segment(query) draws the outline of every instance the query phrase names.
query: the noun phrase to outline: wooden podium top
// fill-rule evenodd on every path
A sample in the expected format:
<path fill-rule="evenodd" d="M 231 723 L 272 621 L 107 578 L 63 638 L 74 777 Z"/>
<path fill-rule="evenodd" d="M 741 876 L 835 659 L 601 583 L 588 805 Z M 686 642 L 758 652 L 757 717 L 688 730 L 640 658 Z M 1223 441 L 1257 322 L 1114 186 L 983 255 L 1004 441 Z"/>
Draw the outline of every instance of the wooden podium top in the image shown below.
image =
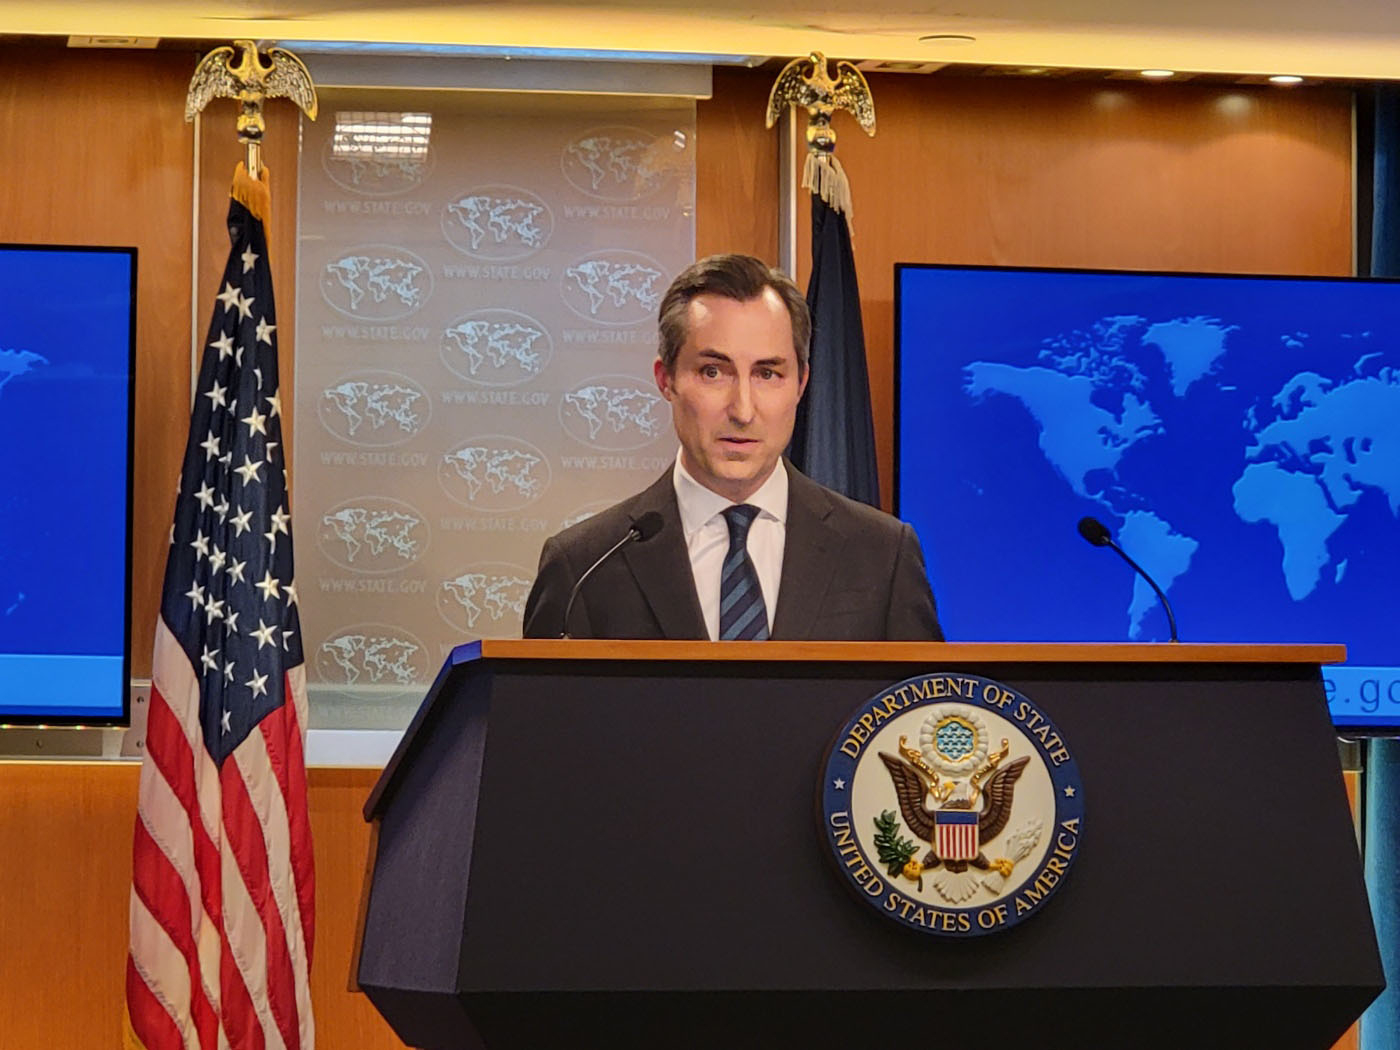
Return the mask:
<path fill-rule="evenodd" d="M 531 639 L 489 639 L 460 646 L 452 653 L 454 663 L 472 659 L 704 661 L 885 662 L 1036 663 L 1140 663 L 1175 664 L 1268 663 L 1334 664 L 1346 662 L 1346 647 L 1341 644 L 1289 645 L 1285 644 L 1087 643 L 765 642 L 735 642 Z"/>

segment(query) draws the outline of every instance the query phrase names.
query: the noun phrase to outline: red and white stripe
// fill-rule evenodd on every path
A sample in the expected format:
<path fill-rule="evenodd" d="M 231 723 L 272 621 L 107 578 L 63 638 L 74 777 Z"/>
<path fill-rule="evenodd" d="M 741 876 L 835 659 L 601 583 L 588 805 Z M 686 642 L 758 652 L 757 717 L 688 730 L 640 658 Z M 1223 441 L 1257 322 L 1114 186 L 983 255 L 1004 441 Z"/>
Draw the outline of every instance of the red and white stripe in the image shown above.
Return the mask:
<path fill-rule="evenodd" d="M 976 824 L 941 824 L 937 824 L 937 851 L 942 860 L 973 860 L 978 854 L 978 828 Z"/>
<path fill-rule="evenodd" d="M 314 928 L 314 876 L 304 760 L 307 707 L 304 668 L 299 665 L 286 672 L 286 704 L 263 719 L 218 771 L 204 747 L 199 721 L 199 681 L 184 651 L 163 622 L 158 625 L 134 849 L 130 921 L 131 939 L 126 981 L 130 1034 L 144 1050 L 313 1050 L 314 1036 L 309 980 Z"/>

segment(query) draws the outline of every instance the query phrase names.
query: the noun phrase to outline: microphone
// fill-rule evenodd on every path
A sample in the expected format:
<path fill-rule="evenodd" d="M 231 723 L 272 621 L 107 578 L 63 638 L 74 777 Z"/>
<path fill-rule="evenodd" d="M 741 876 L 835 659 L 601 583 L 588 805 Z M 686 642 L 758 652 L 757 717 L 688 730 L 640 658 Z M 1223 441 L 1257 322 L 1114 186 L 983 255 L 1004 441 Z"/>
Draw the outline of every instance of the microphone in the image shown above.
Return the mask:
<path fill-rule="evenodd" d="M 1085 540 L 1096 547 L 1111 547 L 1150 585 L 1164 607 L 1169 623 L 1171 642 L 1179 642 L 1176 623 L 1172 609 L 1164 592 L 1146 571 L 1139 565 L 1113 540 L 1110 532 L 1106 526 L 1094 517 L 1085 516 L 1078 523 L 1078 531 Z"/>
<path fill-rule="evenodd" d="M 591 565 L 578 579 L 571 590 L 564 613 L 560 638 L 565 639 L 570 638 L 568 627 L 570 613 L 584 583 L 591 574 L 623 548 L 633 542 L 644 542 L 652 538 L 662 529 L 664 522 L 662 515 L 655 511 L 647 511 L 633 521 L 626 534 Z"/>

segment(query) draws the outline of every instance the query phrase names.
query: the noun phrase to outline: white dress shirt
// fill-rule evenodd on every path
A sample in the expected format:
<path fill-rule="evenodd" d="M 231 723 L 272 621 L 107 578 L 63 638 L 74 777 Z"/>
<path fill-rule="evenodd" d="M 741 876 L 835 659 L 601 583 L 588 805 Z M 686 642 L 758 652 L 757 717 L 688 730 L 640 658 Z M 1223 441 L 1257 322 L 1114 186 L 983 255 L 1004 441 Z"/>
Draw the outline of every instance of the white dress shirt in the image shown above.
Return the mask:
<path fill-rule="evenodd" d="M 736 504 L 704 487 L 689 474 L 678 455 L 674 468 L 673 477 L 681 521 L 696 588 L 707 631 L 711 640 L 718 640 L 721 572 L 729 546 L 729 530 L 723 511 Z M 771 629 L 777 604 L 785 542 L 785 529 L 789 484 L 785 468 L 781 462 L 762 486 L 744 502 L 760 508 L 748 532 L 747 547 L 758 577 Z"/>

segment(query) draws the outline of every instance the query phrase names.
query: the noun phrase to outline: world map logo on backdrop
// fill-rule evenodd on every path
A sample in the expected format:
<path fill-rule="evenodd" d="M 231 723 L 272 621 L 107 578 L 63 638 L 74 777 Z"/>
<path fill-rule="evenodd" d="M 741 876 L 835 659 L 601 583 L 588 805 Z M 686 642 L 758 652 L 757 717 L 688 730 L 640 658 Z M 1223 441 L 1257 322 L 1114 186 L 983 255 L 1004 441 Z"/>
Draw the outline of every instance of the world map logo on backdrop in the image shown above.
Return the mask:
<path fill-rule="evenodd" d="M 410 440 L 427 426 L 431 410 L 431 400 L 420 384 L 400 373 L 375 370 L 368 370 L 349 374 L 323 390 L 317 405 L 318 418 L 328 431 L 345 442 L 363 447 L 380 448 L 395 446 Z"/>
<path fill-rule="evenodd" d="M 585 131 L 565 146 L 561 156 L 561 166 L 566 179 L 579 191 L 594 198 L 610 202 L 632 202 L 650 194 L 662 184 L 668 172 L 669 158 L 661 151 L 672 147 L 640 128 L 621 126 L 604 126 Z"/>
<path fill-rule="evenodd" d="M 567 306 L 585 320 L 608 325 L 634 324 L 653 319 L 666 285 L 664 267 L 654 259 L 637 252 L 614 249 L 589 254 L 565 268 L 561 293 Z"/>
<path fill-rule="evenodd" d="M 499 262 L 520 260 L 534 254 L 547 244 L 553 232 L 553 214 L 547 203 L 538 195 L 517 186 L 488 185 L 470 189 L 458 195 L 445 205 L 440 219 L 442 232 L 455 249 L 471 257 Z"/>
<path fill-rule="evenodd" d="M 1360 550 L 1350 550 L 1342 528 L 1370 496 L 1383 498 L 1392 518 L 1400 516 L 1400 347 L 1379 344 L 1370 332 L 1276 332 L 1260 337 L 1261 318 L 1229 318 L 1165 311 L 1159 316 L 1107 315 L 1082 328 L 1042 336 L 1035 365 L 975 359 L 963 368 L 964 391 L 978 404 L 999 396 L 1013 399 L 1036 424 L 1038 448 L 1026 453 L 1041 456 L 1072 491 L 1118 521 L 1117 538 L 1168 590 L 1190 576 L 1203 544 L 1229 532 L 1228 524 L 1210 517 L 1213 502 L 1177 502 L 1134 454 L 1149 447 L 1180 464 L 1200 463 L 1205 448 L 1214 461 L 1234 456 L 1227 507 L 1241 523 L 1267 526 L 1278 546 L 1242 545 L 1239 558 L 1271 558 L 1294 603 L 1311 598 L 1323 583 L 1341 585 Z M 1283 378 L 1266 397 L 1243 402 L 1236 382 L 1222 380 L 1234 367 L 1259 367 L 1261 350 Z M 1139 638 L 1156 597 L 1139 578 L 1126 611 L 1129 637 Z M 1322 374 L 1301 366 L 1321 360 L 1350 360 L 1351 364 Z M 1235 346 L 1247 331 L 1253 346 L 1245 351 Z"/>
<path fill-rule="evenodd" d="M 455 320 L 444 329 L 441 346 L 441 360 L 453 373 L 470 382 L 491 387 L 514 386 L 539 376 L 553 356 L 553 342 L 546 328 L 538 321 L 528 315 L 507 309 L 489 308 L 476 311 Z"/>
<path fill-rule="evenodd" d="M 315 661 L 317 676 L 321 682 L 361 688 L 371 688 L 383 693 L 386 699 L 416 690 L 430 675 L 427 649 L 417 637 L 402 628 L 378 623 L 358 623 L 341 629 L 320 644 L 316 652 Z"/>
<path fill-rule="evenodd" d="M 471 566 L 455 576 L 443 581 L 438 589 L 438 610 L 443 619 L 457 631 L 477 637 L 519 636 L 525 605 L 533 580 L 533 573 L 516 565 L 501 563 L 484 563 Z"/>
<path fill-rule="evenodd" d="M 521 439 L 502 435 L 488 435 L 470 439 L 445 453 L 440 461 L 438 475 L 442 488 L 452 500 L 477 510 L 496 513 L 518 510 L 538 500 L 549 486 L 551 475 L 547 457 L 535 446 Z"/>
<path fill-rule="evenodd" d="M 662 415 L 665 402 L 653 386 L 626 376 L 608 375 L 588 379 L 561 397 L 559 404 L 560 422 L 566 433 L 581 443 L 606 451 L 624 451 L 643 447 L 667 432 Z"/>
<path fill-rule="evenodd" d="M 343 503 L 323 514 L 317 544 L 332 562 L 350 571 L 362 573 L 383 573 L 399 571 L 417 562 L 425 554 L 428 543 L 428 527 L 422 513 L 406 503 L 383 496 L 363 496 Z"/>
<path fill-rule="evenodd" d="M 391 197 L 406 193 L 423 184 L 432 171 L 434 156 L 433 150 L 429 146 L 424 157 L 398 157 L 379 155 L 368 152 L 336 154 L 334 137 L 328 137 L 322 149 L 322 166 L 327 175 L 336 185 L 349 192 L 368 197 Z"/>
<path fill-rule="evenodd" d="M 327 262 L 321 273 L 320 286 L 323 297 L 330 306 L 348 317 L 369 321 L 390 321 L 405 318 L 420 309 L 431 296 L 433 287 L 431 269 L 423 259 L 406 248 L 379 244 L 355 246 Z"/>

